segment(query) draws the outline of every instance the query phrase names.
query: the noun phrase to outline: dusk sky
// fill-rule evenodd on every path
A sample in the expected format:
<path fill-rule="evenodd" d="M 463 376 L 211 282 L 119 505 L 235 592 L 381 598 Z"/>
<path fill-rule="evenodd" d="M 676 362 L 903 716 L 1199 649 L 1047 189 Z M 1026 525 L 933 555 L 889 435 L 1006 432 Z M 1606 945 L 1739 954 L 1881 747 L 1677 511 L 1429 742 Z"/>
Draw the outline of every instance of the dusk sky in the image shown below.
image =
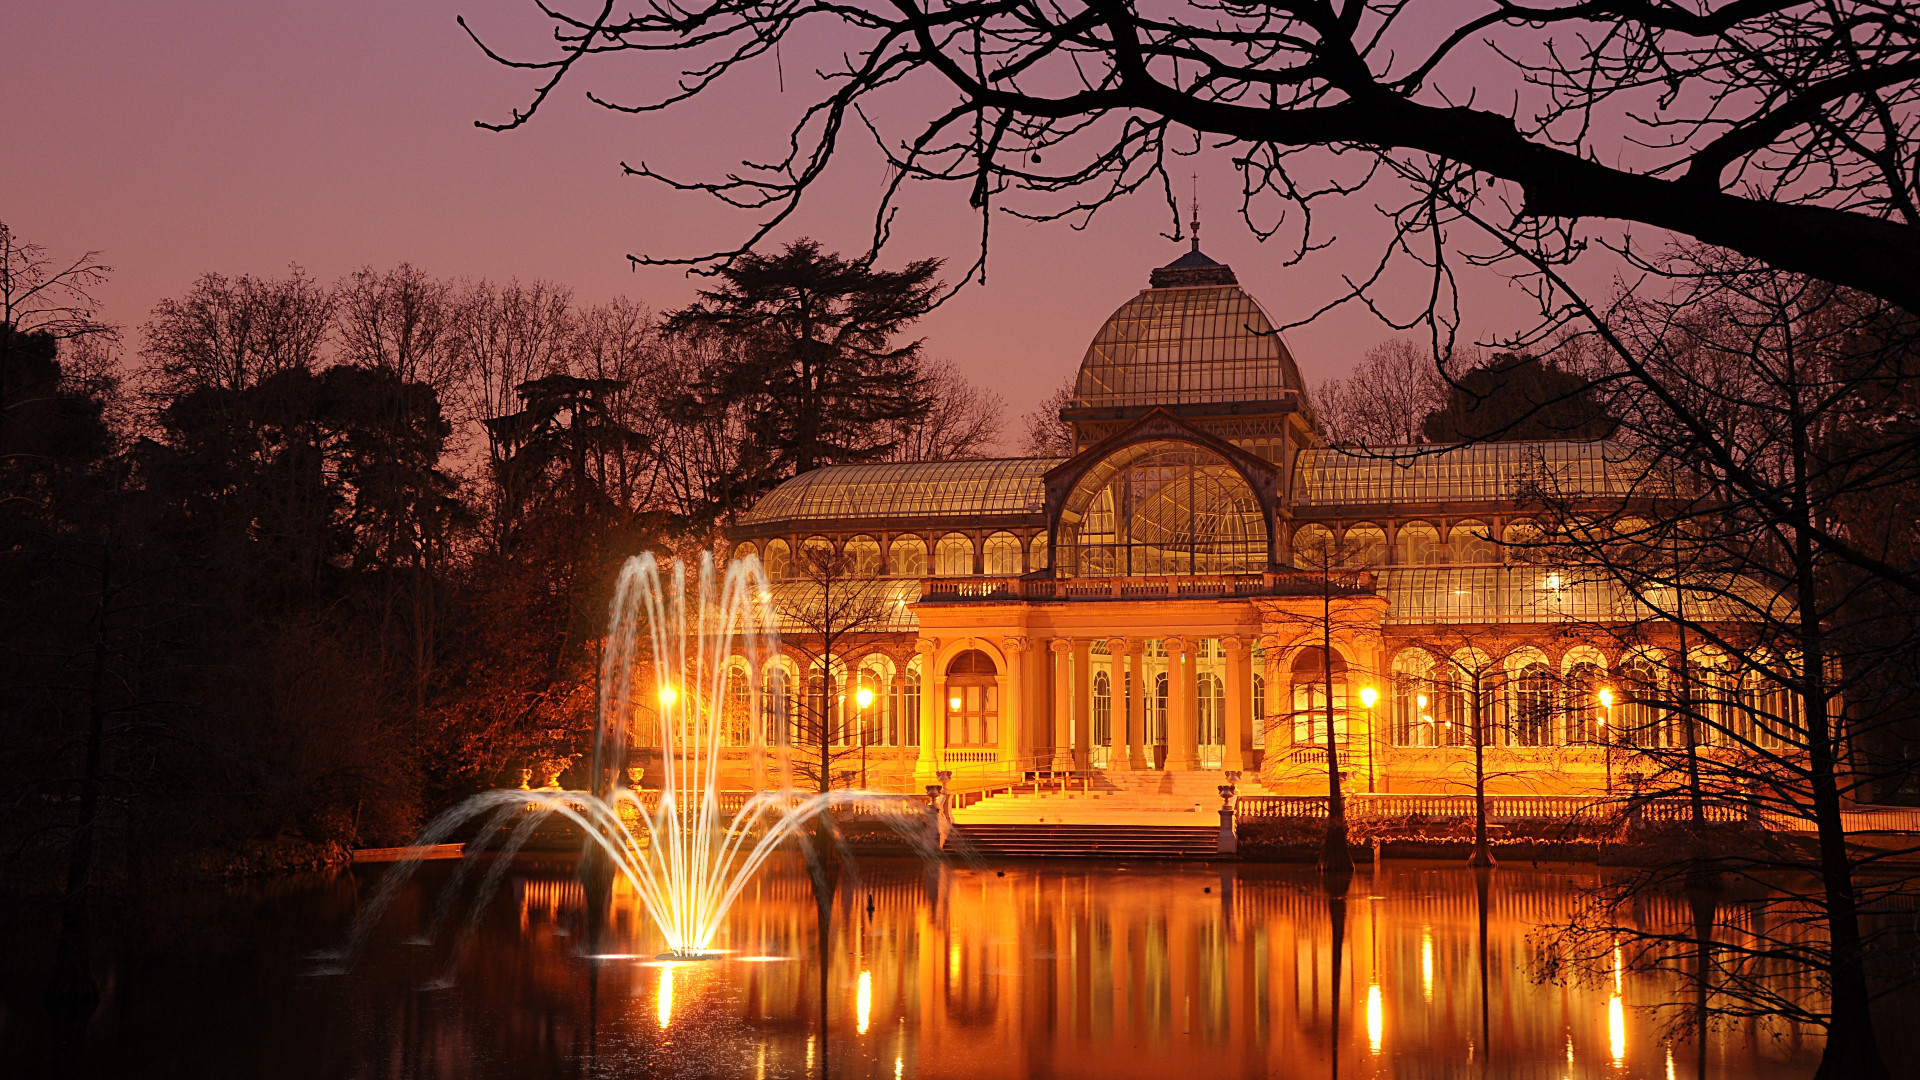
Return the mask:
<path fill-rule="evenodd" d="M 622 159 L 711 174 L 746 156 L 771 154 L 804 96 L 810 65 L 788 54 L 783 95 L 771 64 L 667 116 L 616 116 L 584 100 L 585 88 L 617 91 L 644 83 L 640 58 L 614 57 L 567 84 L 528 128 L 500 134 L 473 127 L 524 104 L 535 77 L 490 63 L 455 23 L 460 14 L 505 50 L 537 54 L 546 33 L 530 0 L 424 0 L 412 3 L 73 3 L 11 2 L 0 38 L 0 90 L 11 105 L 1 117 L 0 220 L 61 256 L 98 248 L 115 272 L 101 292 L 106 319 L 126 326 L 131 350 L 149 309 L 203 272 L 278 274 L 295 261 L 324 281 L 366 264 L 383 269 L 405 259 L 437 275 L 556 280 L 587 301 L 624 293 L 661 309 L 686 303 L 699 284 L 677 269 L 630 270 L 626 254 L 693 255 L 738 242 L 752 219 L 620 174 Z M 1071 374 L 1099 323 L 1185 247 L 1160 237 L 1165 214 L 1144 196 L 1103 212 L 1090 228 L 996 220 L 987 287 L 972 286 L 922 325 L 932 354 L 957 360 L 975 382 L 1001 394 L 1016 417 Z M 1300 318 L 1338 291 L 1340 273 L 1363 273 L 1378 253 L 1362 240 L 1288 269 L 1282 243 L 1259 244 L 1234 214 L 1239 181 L 1221 152 L 1197 163 L 1206 251 L 1229 264 L 1278 322 Z M 863 247 L 882 173 L 871 153 L 849 156 L 781 239 L 810 234 L 845 252 Z M 962 270 L 978 237 L 963 187 L 930 188 L 910 201 L 885 264 L 937 254 Z M 1346 372 L 1367 346 L 1392 333 L 1364 309 L 1352 304 L 1286 335 L 1310 383 Z M 1478 336 L 1520 326 L 1529 309 L 1519 292 L 1492 278 L 1475 283 L 1465 327 Z M 1350 237 L 1378 228 L 1363 198 L 1326 223 Z"/>

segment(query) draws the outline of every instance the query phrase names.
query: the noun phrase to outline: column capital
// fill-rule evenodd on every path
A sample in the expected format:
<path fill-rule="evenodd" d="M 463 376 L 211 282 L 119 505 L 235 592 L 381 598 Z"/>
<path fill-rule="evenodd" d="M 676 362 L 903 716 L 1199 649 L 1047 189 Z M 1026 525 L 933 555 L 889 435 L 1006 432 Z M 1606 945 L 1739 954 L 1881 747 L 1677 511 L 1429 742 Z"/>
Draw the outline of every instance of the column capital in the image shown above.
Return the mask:
<path fill-rule="evenodd" d="M 1129 638 L 1115 636 L 1107 639 L 1106 641 L 1110 654 L 1117 656 L 1125 653 L 1129 650 L 1131 643 Z"/>
<path fill-rule="evenodd" d="M 1027 652 L 1031 645 L 1029 637 L 1009 636 L 1002 639 L 1002 647 L 1009 655 Z"/>
<path fill-rule="evenodd" d="M 1185 637 L 1171 636 L 1163 639 L 1163 647 L 1170 656 L 1186 652 L 1189 644 Z"/>
<path fill-rule="evenodd" d="M 1222 650 L 1229 655 L 1239 654 L 1246 649 L 1246 644 L 1239 637 L 1229 636 L 1220 638 Z"/>
<path fill-rule="evenodd" d="M 938 652 L 939 642 L 937 638 L 923 637 L 916 640 L 914 649 L 921 654 L 930 655 Z"/>
<path fill-rule="evenodd" d="M 1051 639 L 1049 647 L 1054 653 L 1063 654 L 1067 654 L 1071 652 L 1073 647 L 1073 643 L 1071 639 L 1059 637 Z"/>

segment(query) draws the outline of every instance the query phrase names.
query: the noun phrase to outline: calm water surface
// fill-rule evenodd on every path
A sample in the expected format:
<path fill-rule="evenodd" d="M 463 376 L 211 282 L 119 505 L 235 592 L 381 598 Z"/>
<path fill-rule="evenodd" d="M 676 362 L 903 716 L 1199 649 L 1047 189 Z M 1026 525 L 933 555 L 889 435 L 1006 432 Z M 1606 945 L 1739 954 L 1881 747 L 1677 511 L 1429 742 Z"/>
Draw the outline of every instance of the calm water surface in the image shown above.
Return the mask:
<path fill-rule="evenodd" d="M 101 966 L 107 995 L 83 1049 L 61 1058 L 47 1043 L 34 989 L 11 964 L 3 1021 L 6 1061 L 35 1075 L 337 1077 L 1173 1077 L 1692 1077 L 1699 1074 L 1697 1043 L 1663 1041 L 1663 1020 L 1647 1007 L 1673 994 L 1672 984 L 1628 971 L 1584 985 L 1538 984 L 1531 975 L 1539 925 L 1562 917 L 1598 879 L 1592 867 L 1496 870 L 1483 909 L 1471 872 L 1440 864 L 1394 863 L 1356 875 L 1340 916 L 1313 872 L 1291 867 L 1060 863 L 966 869 L 872 859 L 842 874 L 831 907 L 826 971 L 820 965 L 818 905 L 799 866 L 769 869 L 734 910 L 720 962 L 666 965 L 647 960 L 662 947 L 639 911 L 616 890 L 607 927 L 590 943 L 582 887 L 566 862 L 516 864 L 460 949 L 419 940 L 453 864 L 431 864 L 403 894 L 352 971 L 326 975 L 312 953 L 336 945 L 384 867 L 176 900 L 127 918 Z M 1818 1039 L 1791 1027 L 1736 1024 L 1707 1036 L 1708 1077 L 1805 1077 L 1817 1059 Z M 15 957 L 38 958 L 43 932 Z"/>

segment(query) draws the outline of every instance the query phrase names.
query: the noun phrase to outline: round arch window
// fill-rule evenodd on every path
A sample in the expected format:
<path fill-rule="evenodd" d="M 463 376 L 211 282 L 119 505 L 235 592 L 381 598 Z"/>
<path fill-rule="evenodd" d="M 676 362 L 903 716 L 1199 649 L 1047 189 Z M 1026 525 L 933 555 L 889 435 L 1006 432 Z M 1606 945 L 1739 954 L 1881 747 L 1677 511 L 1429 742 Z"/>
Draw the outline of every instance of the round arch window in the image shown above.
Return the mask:
<path fill-rule="evenodd" d="M 946 666 L 946 700 L 943 704 L 947 731 L 947 745 L 956 748 L 982 748 L 998 746 L 998 670 L 992 658 L 980 650 L 967 650 L 956 655 Z"/>
<path fill-rule="evenodd" d="M 1154 444 L 1129 460 L 1122 458 L 1097 466 L 1087 477 L 1098 486 L 1085 495 L 1077 522 L 1062 521 L 1062 533 L 1063 565 L 1078 576 L 1155 576 L 1258 573 L 1267 568 L 1267 524 L 1259 501 L 1241 474 L 1221 457 L 1201 447 L 1175 443 Z"/>

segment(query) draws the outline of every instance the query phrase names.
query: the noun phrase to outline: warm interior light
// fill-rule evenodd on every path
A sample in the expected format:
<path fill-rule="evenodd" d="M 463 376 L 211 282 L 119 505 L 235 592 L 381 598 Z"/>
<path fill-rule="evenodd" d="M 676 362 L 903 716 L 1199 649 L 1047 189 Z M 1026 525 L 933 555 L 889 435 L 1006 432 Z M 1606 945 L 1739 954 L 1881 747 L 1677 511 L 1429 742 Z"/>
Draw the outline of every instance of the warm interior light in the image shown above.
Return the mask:
<path fill-rule="evenodd" d="M 872 705 L 875 696 L 873 690 L 865 686 L 861 686 L 856 693 L 856 701 L 860 709 L 864 710 Z"/>
<path fill-rule="evenodd" d="M 1360 697 L 1363 707 L 1369 709 L 1373 708 L 1378 698 L 1378 692 L 1374 687 L 1363 687 L 1360 691 Z"/>
<path fill-rule="evenodd" d="M 1614 700 L 1614 696 L 1611 688 L 1604 687 L 1599 690 L 1598 695 L 1599 701 L 1602 706 L 1608 708 L 1612 707 Z"/>
<path fill-rule="evenodd" d="M 658 700 L 663 708 L 671 708 L 678 699 L 678 690 L 670 684 L 662 684 L 658 691 Z"/>
<path fill-rule="evenodd" d="M 961 696 L 955 695 L 949 697 L 948 702 L 950 709 L 957 711 L 961 709 L 963 702 Z"/>
<path fill-rule="evenodd" d="M 1426 709 L 1429 703 L 1428 695 L 1420 694 L 1417 697 L 1417 707 L 1422 710 Z"/>

